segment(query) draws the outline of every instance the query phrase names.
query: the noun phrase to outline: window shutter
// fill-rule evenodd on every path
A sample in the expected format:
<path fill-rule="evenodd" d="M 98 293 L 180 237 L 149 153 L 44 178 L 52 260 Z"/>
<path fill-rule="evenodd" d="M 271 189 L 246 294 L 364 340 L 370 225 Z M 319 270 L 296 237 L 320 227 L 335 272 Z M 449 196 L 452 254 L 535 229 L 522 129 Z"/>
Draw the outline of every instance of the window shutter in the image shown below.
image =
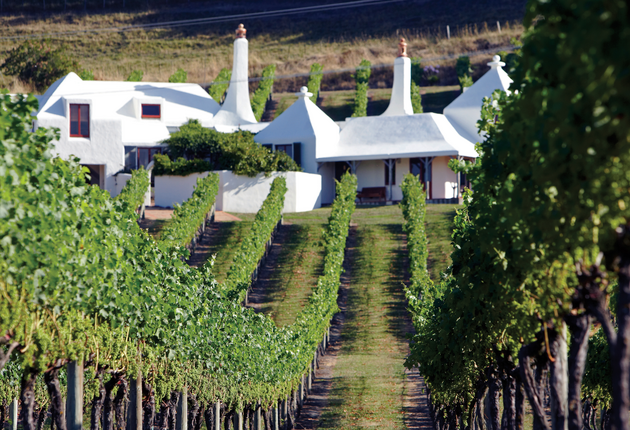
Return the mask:
<path fill-rule="evenodd" d="M 298 165 L 298 166 L 302 167 L 302 163 L 301 148 L 302 144 L 299 142 L 294 142 L 293 145 L 294 160 Z"/>

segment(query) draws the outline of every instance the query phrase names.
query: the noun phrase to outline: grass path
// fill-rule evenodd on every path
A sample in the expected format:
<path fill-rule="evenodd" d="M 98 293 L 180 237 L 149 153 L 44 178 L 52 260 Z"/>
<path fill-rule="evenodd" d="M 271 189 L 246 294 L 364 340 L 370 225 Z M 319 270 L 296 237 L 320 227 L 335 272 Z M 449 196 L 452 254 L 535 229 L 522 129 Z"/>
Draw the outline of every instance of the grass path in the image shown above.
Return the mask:
<path fill-rule="evenodd" d="M 359 223 L 356 232 L 356 247 L 348 296 L 344 328 L 341 335 L 341 348 L 333 373 L 333 381 L 328 404 L 322 415 L 319 428 L 363 428 L 398 429 L 405 428 L 404 417 L 404 402 L 406 378 L 403 363 L 408 351 L 408 343 L 404 336 L 408 328 L 402 283 L 405 276 L 404 268 L 405 254 L 400 209 L 396 207 L 357 210 L 354 221 Z"/>
<path fill-rule="evenodd" d="M 453 227 L 453 221 L 456 213 L 456 209 L 460 207 L 459 205 L 432 204 L 427 206 L 426 221 L 426 228 L 428 243 L 429 254 L 428 261 L 428 268 L 431 279 L 435 281 L 440 278 L 440 272 L 444 272 L 451 263 L 450 255 L 452 251 L 451 242 L 451 238 Z"/>
<path fill-rule="evenodd" d="M 255 289 L 260 287 L 265 290 L 262 299 L 257 307 L 262 312 L 270 314 L 279 327 L 293 323 L 296 317 L 303 308 L 317 283 L 318 277 L 322 274 L 323 266 L 323 248 L 321 244 L 323 224 L 294 224 L 281 226 L 279 233 L 274 241 L 274 246 L 278 246 L 277 256 L 265 266 L 274 266 L 263 268 Z"/>
<path fill-rule="evenodd" d="M 244 221 L 236 221 L 234 222 L 215 222 L 210 224 L 198 249 L 204 258 L 195 261 L 193 265 L 197 266 L 202 264 L 215 253 L 216 257 L 213 269 L 217 281 L 223 282 L 231 265 L 235 255 L 243 238 L 251 230 L 252 222 Z"/>

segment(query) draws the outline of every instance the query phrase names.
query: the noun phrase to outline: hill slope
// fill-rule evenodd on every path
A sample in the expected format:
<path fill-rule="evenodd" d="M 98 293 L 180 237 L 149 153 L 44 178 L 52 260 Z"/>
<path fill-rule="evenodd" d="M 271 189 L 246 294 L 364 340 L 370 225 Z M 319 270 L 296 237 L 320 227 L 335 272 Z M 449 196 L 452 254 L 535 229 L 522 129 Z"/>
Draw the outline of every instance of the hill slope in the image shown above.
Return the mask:
<path fill-rule="evenodd" d="M 133 68 L 145 70 L 145 81 L 163 81 L 179 67 L 187 69 L 190 82 L 210 82 L 222 67 L 231 67 L 233 34 L 238 23 L 243 21 L 248 30 L 251 70 L 254 75 L 267 64 L 276 63 L 278 75 L 307 72 L 313 62 L 321 62 L 326 70 L 354 67 L 365 57 L 375 64 L 392 62 L 395 55 L 398 35 L 407 37 L 411 56 L 432 57 L 508 45 L 511 37 L 519 35 L 526 0 L 507 0 L 500 2 L 481 0 L 471 2 L 467 0 L 416 0 L 355 8 L 268 18 L 229 19 L 219 23 L 192 25 L 174 28 L 54 35 L 49 37 L 53 44 L 65 44 L 85 68 L 92 69 L 98 79 L 125 79 Z M 164 5 L 154 9 L 131 9 L 132 0 L 127 0 L 127 9 L 122 9 L 122 0 L 107 0 L 105 10 L 90 8 L 103 2 L 89 0 L 87 13 L 70 9 L 79 6 L 84 2 L 68 0 L 69 12 L 23 13 L 0 15 L 0 38 L 31 34 L 54 33 L 228 15 L 333 3 L 329 0 L 294 2 L 283 0 L 265 1 L 245 0 L 226 2 L 177 2 L 170 0 L 151 2 Z M 325 77 L 324 88 L 331 89 L 345 88 L 350 73 Z M 21 43 L 19 39 L 0 39 L 0 61 L 4 58 L 9 50 Z M 296 90 L 306 78 L 299 78 L 276 83 L 276 90 Z M 0 76 L 0 86 L 10 86 L 18 90 L 13 79 Z M 64 0 L 47 0 L 48 8 L 61 8 Z M 445 25 L 450 25 L 452 39 L 446 40 Z M 501 21 L 502 33 L 496 31 L 496 21 Z"/>

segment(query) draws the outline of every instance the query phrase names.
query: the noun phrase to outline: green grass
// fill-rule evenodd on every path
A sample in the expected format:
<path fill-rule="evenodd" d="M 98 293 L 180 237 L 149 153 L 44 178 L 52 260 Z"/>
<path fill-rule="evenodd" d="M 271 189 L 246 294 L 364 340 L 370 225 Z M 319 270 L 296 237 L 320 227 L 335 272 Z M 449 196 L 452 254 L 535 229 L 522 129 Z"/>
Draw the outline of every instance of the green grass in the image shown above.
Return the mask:
<path fill-rule="evenodd" d="M 322 275 L 324 251 L 321 243 L 323 224 L 310 223 L 302 224 L 286 225 L 282 227 L 287 235 L 287 239 L 282 244 L 278 260 L 265 292 L 265 300 L 261 308 L 263 312 L 270 314 L 279 327 L 291 324 L 303 308 L 317 283 L 317 278 Z"/>
<path fill-rule="evenodd" d="M 156 239 L 158 238 L 161 231 L 169 220 L 170 219 L 150 219 L 147 218 L 140 220 L 140 224 L 141 228 L 145 229 L 150 235 Z"/>
<path fill-rule="evenodd" d="M 431 279 L 435 281 L 439 279 L 441 273 L 451 264 L 451 260 L 450 256 L 452 251 L 451 238 L 454 218 L 456 209 L 461 205 L 429 204 L 427 206 L 426 221 L 429 256 L 428 261 L 428 268 Z"/>
<path fill-rule="evenodd" d="M 348 296 L 346 318 L 342 334 L 342 346 L 333 373 L 333 384 L 329 398 L 329 406 L 324 410 L 319 428 L 362 428 L 397 429 L 404 428 L 403 415 L 403 401 L 405 377 L 403 363 L 408 351 L 407 341 L 404 337 L 406 308 L 403 290 L 405 252 L 403 246 L 402 215 L 398 206 L 357 210 L 352 220 L 357 223 L 357 246 L 352 267 L 352 278 Z"/>
<path fill-rule="evenodd" d="M 218 282 L 223 282 L 226 278 L 227 273 L 233 261 L 235 254 L 238 252 L 240 243 L 246 234 L 251 230 L 252 222 L 244 221 L 239 222 L 224 222 L 218 223 L 218 228 L 211 238 L 211 244 L 209 248 L 209 255 L 217 254 L 213 268 L 213 272 Z"/>

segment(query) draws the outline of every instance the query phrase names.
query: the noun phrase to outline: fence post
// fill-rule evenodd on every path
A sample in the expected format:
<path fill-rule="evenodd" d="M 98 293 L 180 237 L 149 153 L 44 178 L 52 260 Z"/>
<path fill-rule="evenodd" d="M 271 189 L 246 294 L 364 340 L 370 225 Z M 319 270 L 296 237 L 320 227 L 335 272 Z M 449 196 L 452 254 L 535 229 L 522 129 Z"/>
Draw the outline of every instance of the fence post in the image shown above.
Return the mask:
<path fill-rule="evenodd" d="M 449 39 L 451 38 L 450 35 L 450 28 L 448 24 L 446 27 L 447 34 L 447 38 Z"/>
<path fill-rule="evenodd" d="M 177 430 L 188 430 L 188 415 L 187 392 L 187 387 L 188 386 L 184 385 L 180 394 L 180 398 L 178 406 L 176 421 L 177 425 Z"/>
<path fill-rule="evenodd" d="M 16 398 L 11 402 L 10 407 L 9 414 L 9 418 L 11 422 L 10 430 L 17 430 L 18 424 L 18 399 Z"/>
<path fill-rule="evenodd" d="M 243 430 L 243 413 L 244 412 L 240 411 L 238 413 L 234 415 L 235 424 L 234 422 L 234 424 L 235 430 Z"/>
<path fill-rule="evenodd" d="M 67 364 L 67 393 L 66 416 L 66 422 L 67 430 L 82 430 L 83 424 L 83 397 L 84 373 L 83 362 L 72 361 Z"/>
<path fill-rule="evenodd" d="M 501 28 L 500 23 L 498 20 L 496 24 L 497 24 L 497 26 L 498 32 L 501 33 Z"/>
<path fill-rule="evenodd" d="M 220 401 L 217 401 L 215 404 L 215 412 L 214 416 L 215 420 L 215 428 L 218 430 L 220 430 L 221 426 L 221 422 L 220 405 Z"/>
<path fill-rule="evenodd" d="M 273 430 L 279 430 L 280 425 L 279 420 L 279 413 L 278 402 L 276 402 L 272 412 L 273 426 Z"/>
<path fill-rule="evenodd" d="M 255 424 L 254 429 L 257 430 L 262 430 L 261 419 L 261 407 L 259 402 L 256 406 L 255 415 Z"/>
<path fill-rule="evenodd" d="M 136 379 L 131 379 L 129 386 L 129 405 L 127 423 L 127 430 L 142 430 L 142 374 L 140 369 L 138 369 L 138 373 Z"/>

